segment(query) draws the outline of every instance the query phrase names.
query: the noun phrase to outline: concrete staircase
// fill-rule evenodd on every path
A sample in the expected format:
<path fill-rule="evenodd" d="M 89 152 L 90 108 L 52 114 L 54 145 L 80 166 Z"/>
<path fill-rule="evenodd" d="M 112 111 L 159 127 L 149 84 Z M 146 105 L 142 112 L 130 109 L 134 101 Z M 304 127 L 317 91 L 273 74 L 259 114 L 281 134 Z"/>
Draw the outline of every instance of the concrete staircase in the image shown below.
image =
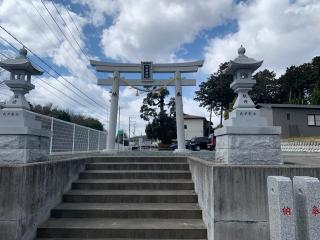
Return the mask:
<path fill-rule="evenodd" d="M 105 158 L 101 157 L 86 165 L 86 170 L 80 174 L 80 179 L 72 184 L 72 188 L 63 198 L 63 202 L 51 211 L 51 218 L 37 229 L 37 240 L 86 239 L 112 239 L 116 240 L 143 239 L 194 239 L 203 240 L 207 239 L 207 231 L 202 219 L 202 212 L 198 205 L 197 195 L 194 191 L 194 186 L 188 164 L 184 158 L 176 157 L 165 158 L 157 157 L 125 157 Z"/>

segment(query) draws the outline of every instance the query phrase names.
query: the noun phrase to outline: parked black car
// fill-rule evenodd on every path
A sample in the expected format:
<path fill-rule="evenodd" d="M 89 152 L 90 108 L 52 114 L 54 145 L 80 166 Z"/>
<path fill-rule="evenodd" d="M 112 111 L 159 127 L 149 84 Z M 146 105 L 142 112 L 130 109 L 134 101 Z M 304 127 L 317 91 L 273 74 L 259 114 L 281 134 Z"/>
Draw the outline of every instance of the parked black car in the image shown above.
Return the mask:
<path fill-rule="evenodd" d="M 170 149 L 173 150 L 177 149 L 178 147 L 176 142 L 174 142 L 170 145 Z M 186 140 L 186 144 L 185 142 L 186 146 L 186 149 L 189 149 L 190 140 Z"/>
<path fill-rule="evenodd" d="M 207 149 L 207 144 L 210 142 L 208 138 L 206 137 L 195 137 L 190 140 L 189 149 L 195 151 L 200 151 L 202 149 Z"/>

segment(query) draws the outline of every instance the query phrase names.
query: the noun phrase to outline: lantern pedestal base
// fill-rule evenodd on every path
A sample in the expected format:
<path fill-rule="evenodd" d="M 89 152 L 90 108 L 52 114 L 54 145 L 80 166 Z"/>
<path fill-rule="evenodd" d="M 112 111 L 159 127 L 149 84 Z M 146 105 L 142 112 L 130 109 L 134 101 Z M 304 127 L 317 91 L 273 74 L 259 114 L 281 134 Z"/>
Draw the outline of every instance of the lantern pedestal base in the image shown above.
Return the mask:
<path fill-rule="evenodd" d="M 215 157 L 217 162 L 232 164 L 253 165 L 251 164 L 262 165 L 273 165 L 282 164 L 283 162 L 281 153 L 280 138 L 281 129 L 278 127 L 254 127 L 250 128 L 238 127 L 224 127 L 215 131 L 216 139 L 216 153 Z"/>
<path fill-rule="evenodd" d="M 42 128 L 42 123 L 36 119 L 36 115 L 34 113 L 21 109 L 4 109 L 0 111 L 0 164 L 20 164 L 44 161 L 48 160 L 50 139 L 50 132 L 47 130 Z"/>

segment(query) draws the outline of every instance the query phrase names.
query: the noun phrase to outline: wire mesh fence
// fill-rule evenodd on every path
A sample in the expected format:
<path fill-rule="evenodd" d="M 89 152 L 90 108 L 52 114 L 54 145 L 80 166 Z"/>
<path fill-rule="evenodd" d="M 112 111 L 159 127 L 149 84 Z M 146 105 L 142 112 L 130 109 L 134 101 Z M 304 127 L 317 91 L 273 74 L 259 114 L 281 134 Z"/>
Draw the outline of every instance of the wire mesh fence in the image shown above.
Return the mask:
<path fill-rule="evenodd" d="M 103 131 L 100 131 L 86 127 L 64 121 L 43 115 L 35 113 L 35 119 L 42 123 L 42 129 L 51 131 L 50 142 L 50 154 L 66 152 L 87 152 L 100 151 L 106 149 L 107 132 Z"/>

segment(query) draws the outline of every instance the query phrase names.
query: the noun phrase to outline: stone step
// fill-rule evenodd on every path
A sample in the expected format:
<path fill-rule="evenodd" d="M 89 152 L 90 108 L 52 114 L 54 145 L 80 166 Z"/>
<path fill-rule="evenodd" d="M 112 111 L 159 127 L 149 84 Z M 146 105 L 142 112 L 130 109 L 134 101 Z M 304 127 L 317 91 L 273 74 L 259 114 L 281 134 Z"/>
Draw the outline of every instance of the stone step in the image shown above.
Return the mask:
<path fill-rule="evenodd" d="M 161 218 L 198 219 L 202 219 L 202 213 L 198 205 L 194 203 L 151 203 L 130 203 L 132 204 L 124 203 L 111 203 L 107 204 L 97 203 L 63 203 L 58 206 L 51 211 L 51 217 L 56 218 Z"/>
<path fill-rule="evenodd" d="M 191 175 L 190 171 L 172 170 L 118 170 L 88 170 L 81 173 L 80 174 L 80 179 L 126 179 L 130 178 L 135 179 L 186 179 L 191 179 Z"/>
<path fill-rule="evenodd" d="M 183 163 L 187 163 L 187 161 L 186 157 L 169 157 L 171 158 L 166 157 L 162 157 L 148 156 L 150 157 L 136 156 L 129 157 L 123 156 L 114 156 L 110 157 L 96 157 L 92 158 L 92 162 L 94 163 L 101 162 L 162 162 L 160 163 L 172 162 L 176 163 L 178 162 Z"/>
<path fill-rule="evenodd" d="M 189 165 L 186 163 L 173 163 L 167 162 L 169 163 L 153 162 L 113 162 L 103 163 L 99 162 L 101 163 L 95 163 L 87 164 L 86 167 L 87 170 L 185 170 L 189 170 Z"/>
<path fill-rule="evenodd" d="M 63 196 L 64 202 L 75 202 L 98 203 L 197 203 L 197 196 L 195 192 L 191 190 L 72 190 Z"/>
<path fill-rule="evenodd" d="M 74 189 L 103 190 L 103 189 L 107 190 L 123 190 L 144 189 L 165 190 L 194 190 L 194 184 L 191 180 L 183 179 L 179 180 L 179 179 L 124 179 L 80 179 L 72 184 L 72 188 Z"/>
<path fill-rule="evenodd" d="M 206 228 L 201 219 L 147 219 L 149 218 L 141 219 L 114 219 L 104 218 L 96 219 L 88 218 L 86 219 L 82 218 L 56 219 L 52 218 L 38 228 L 37 234 L 39 238 L 43 237 L 50 238 L 124 238 L 133 239 L 137 238 L 148 239 L 171 239 L 203 239 L 207 238 L 207 233 Z"/>
<path fill-rule="evenodd" d="M 134 239 L 130 237 L 131 238 L 66 238 L 36 238 L 36 240 L 85 240 L 83 239 L 88 240 L 145 240 L 147 239 L 135 238 Z M 179 240 L 178 238 L 174 239 L 162 239 L 156 238 L 158 239 L 152 238 L 153 239 L 148 238 L 148 240 Z M 190 240 L 208 240 L 206 239 L 187 239 Z"/>

